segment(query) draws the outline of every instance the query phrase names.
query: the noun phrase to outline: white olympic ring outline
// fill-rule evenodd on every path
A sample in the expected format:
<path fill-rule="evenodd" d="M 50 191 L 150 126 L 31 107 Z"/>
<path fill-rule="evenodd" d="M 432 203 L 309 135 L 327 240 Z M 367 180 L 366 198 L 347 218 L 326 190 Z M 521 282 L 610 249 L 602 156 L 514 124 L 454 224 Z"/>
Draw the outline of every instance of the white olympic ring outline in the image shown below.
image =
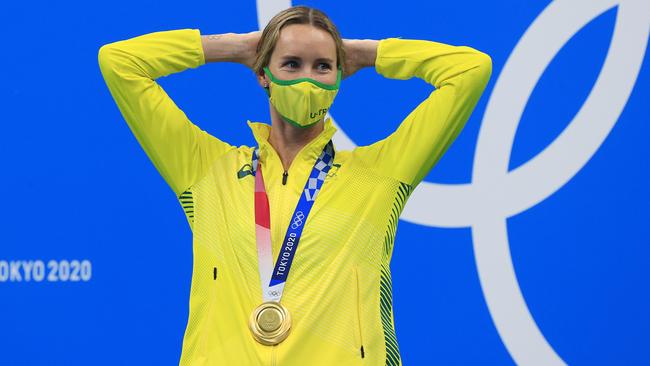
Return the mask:
<path fill-rule="evenodd" d="M 296 229 L 302 225 L 303 224 L 304 214 L 302 211 L 298 211 L 295 215 L 291 226 L 292 229 Z"/>
<path fill-rule="evenodd" d="M 452 228 L 471 227 L 475 258 L 482 290 L 499 335 L 516 363 L 523 365 L 562 365 L 566 364 L 546 340 L 529 311 L 518 284 L 510 254 L 506 219 L 525 211 L 546 199 L 572 179 L 597 151 L 617 121 L 633 89 L 644 58 L 650 32 L 650 2 L 646 0 L 557 0 L 550 3 L 531 24 L 513 50 L 496 81 L 485 110 L 477 142 L 471 182 L 460 184 L 442 184 L 423 181 L 408 200 L 400 219 L 421 225 Z M 595 18 L 618 5 L 614 31 L 605 61 L 589 96 L 573 119 L 554 141 L 529 161 L 508 172 L 508 166 L 516 130 L 530 95 L 546 68 L 569 39 Z M 290 0 L 256 0 L 258 22 L 261 30 L 276 13 L 292 5 Z M 340 150 L 352 150 L 357 146 L 329 115 L 338 130 L 333 138 Z"/>
<path fill-rule="evenodd" d="M 272 291 L 268 291 L 268 294 L 273 297 L 275 297 L 280 295 L 279 291 L 275 290 L 270 290 Z"/>

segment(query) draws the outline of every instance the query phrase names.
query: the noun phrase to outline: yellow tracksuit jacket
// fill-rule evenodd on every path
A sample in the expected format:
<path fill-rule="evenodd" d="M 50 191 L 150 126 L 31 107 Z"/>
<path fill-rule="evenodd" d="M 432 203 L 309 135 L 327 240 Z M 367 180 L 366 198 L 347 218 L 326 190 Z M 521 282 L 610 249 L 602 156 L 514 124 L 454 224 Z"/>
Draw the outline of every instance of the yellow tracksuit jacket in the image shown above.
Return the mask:
<path fill-rule="evenodd" d="M 232 145 L 206 132 L 190 121 L 155 80 L 205 63 L 200 31 L 196 28 L 155 32 L 104 45 L 99 49 L 98 60 L 101 72 L 113 98 L 132 132 L 159 172 L 176 194 L 193 233 L 193 272 L 191 285 L 189 317 L 183 341 L 180 365 L 402 365 L 393 319 L 390 262 L 399 216 L 409 196 L 452 143 L 471 114 L 491 75 L 491 58 L 486 54 L 466 46 L 454 46 L 431 41 L 390 38 L 379 40 L 375 68 L 378 74 L 395 79 L 420 78 L 436 88 L 415 108 L 388 137 L 367 146 L 360 146 L 351 151 L 336 151 L 334 164 L 311 211 L 281 301 L 291 312 L 293 323 L 288 338 L 276 346 L 266 346 L 254 341 L 247 324 L 251 313 L 262 301 L 257 259 L 254 211 L 254 177 L 249 173 L 253 147 Z M 286 174 L 277 153 L 267 141 L 271 125 L 247 121 L 260 149 L 260 157 L 270 205 L 273 257 L 275 261 L 292 214 L 316 159 L 336 130 L 329 118 L 321 134 L 305 146 L 294 159 Z"/>

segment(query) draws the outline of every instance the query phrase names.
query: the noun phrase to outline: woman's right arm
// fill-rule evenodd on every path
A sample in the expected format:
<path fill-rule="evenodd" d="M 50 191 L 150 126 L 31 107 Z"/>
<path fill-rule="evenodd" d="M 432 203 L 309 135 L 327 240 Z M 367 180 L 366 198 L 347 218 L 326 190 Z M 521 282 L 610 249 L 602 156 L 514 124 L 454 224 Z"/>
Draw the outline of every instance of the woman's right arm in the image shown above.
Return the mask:
<path fill-rule="evenodd" d="M 245 36 L 232 33 L 220 35 L 202 36 L 198 29 L 181 29 L 151 33 L 104 45 L 99 49 L 98 60 L 101 72 L 112 96 L 132 132 L 159 172 L 178 197 L 189 187 L 205 175 L 212 161 L 235 147 L 209 134 L 192 123 L 155 80 L 161 77 L 203 65 L 207 62 L 225 61 L 240 62 L 250 53 L 243 46 L 245 42 L 237 41 Z"/>

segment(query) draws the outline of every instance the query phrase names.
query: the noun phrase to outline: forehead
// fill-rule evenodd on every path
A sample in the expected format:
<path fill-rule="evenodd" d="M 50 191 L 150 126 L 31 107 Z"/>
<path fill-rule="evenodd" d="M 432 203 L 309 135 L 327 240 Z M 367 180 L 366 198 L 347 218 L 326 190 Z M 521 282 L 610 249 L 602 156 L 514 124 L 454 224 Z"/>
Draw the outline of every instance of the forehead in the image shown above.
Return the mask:
<path fill-rule="evenodd" d="M 306 24 L 291 24 L 282 28 L 273 53 L 273 57 L 282 57 L 286 55 L 298 56 L 304 58 L 330 58 L 336 61 L 336 45 L 333 38 L 330 33 L 322 29 Z"/>

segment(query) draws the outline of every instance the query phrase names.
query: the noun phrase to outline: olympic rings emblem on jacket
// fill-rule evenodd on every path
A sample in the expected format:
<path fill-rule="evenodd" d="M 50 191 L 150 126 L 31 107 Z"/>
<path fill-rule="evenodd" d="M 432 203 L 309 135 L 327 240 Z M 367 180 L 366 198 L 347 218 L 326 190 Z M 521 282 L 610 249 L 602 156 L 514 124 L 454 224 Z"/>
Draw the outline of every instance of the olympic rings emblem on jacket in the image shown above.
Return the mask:
<path fill-rule="evenodd" d="M 291 225 L 291 228 L 295 230 L 303 224 L 304 214 L 302 211 L 298 211 L 295 215 L 293 221 Z"/>

